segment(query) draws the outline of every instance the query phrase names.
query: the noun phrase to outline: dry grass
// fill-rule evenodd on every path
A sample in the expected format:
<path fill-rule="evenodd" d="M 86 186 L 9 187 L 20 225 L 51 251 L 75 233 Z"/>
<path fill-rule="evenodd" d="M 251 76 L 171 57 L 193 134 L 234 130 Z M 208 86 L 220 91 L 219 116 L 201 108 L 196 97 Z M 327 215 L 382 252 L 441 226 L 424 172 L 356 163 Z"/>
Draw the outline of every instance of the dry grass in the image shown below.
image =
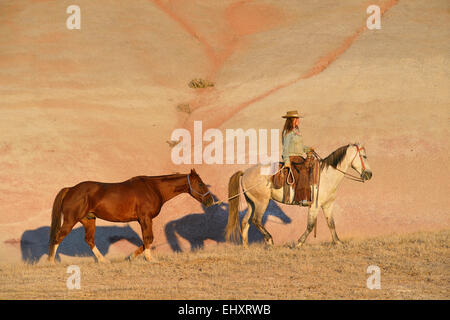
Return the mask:
<path fill-rule="evenodd" d="M 209 80 L 198 78 L 200 79 L 194 79 L 189 82 L 188 86 L 191 88 L 202 88 L 213 87 L 214 85 L 214 83 Z"/>
<path fill-rule="evenodd" d="M 28 265 L 23 263 L 11 265 L 0 265 L 0 299 L 449 299 L 449 231 L 441 231 L 375 238 L 363 240 L 348 239 L 343 246 L 334 246 L 329 243 L 307 244 L 302 249 L 293 249 L 286 247 L 265 248 L 262 244 L 251 245 L 248 249 L 229 244 L 212 247 L 194 252 L 178 253 L 156 253 L 153 262 L 147 263 L 141 259 L 130 262 L 116 259 L 110 264 L 97 264 L 91 260 L 77 258 L 70 264 L 77 264 L 81 269 L 81 290 L 67 290 L 66 281 L 69 276 L 66 272 L 67 263 L 61 263 L 54 266 L 44 264 Z M 370 290 L 365 286 L 368 276 L 366 272 L 368 265 L 378 265 L 381 270 L 381 290 Z"/>
<path fill-rule="evenodd" d="M 189 114 L 193 113 L 192 112 L 192 111 L 189 104 L 187 103 L 182 103 L 178 105 L 177 108 L 178 111 L 183 112 Z"/>

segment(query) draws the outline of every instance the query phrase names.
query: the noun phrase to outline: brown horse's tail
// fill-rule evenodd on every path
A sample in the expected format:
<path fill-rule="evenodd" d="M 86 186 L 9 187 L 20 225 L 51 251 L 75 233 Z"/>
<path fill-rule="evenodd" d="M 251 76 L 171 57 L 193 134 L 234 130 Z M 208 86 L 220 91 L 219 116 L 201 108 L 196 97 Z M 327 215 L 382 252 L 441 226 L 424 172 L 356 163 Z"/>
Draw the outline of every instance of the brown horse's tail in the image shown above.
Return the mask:
<path fill-rule="evenodd" d="M 243 174 L 243 171 L 238 171 L 230 178 L 229 183 L 228 189 L 229 203 L 229 212 L 228 221 L 225 232 L 226 232 L 226 238 L 228 241 L 232 240 L 236 241 L 238 238 L 238 234 L 241 235 L 241 230 L 239 220 L 239 212 L 240 190 L 240 178 Z"/>
<path fill-rule="evenodd" d="M 56 197 L 53 204 L 52 215 L 50 232 L 49 243 L 50 249 L 54 244 L 57 232 L 59 231 L 61 227 L 62 209 L 62 203 L 64 198 L 66 194 L 69 190 L 69 188 L 64 188 L 59 191 L 59 192 Z"/>

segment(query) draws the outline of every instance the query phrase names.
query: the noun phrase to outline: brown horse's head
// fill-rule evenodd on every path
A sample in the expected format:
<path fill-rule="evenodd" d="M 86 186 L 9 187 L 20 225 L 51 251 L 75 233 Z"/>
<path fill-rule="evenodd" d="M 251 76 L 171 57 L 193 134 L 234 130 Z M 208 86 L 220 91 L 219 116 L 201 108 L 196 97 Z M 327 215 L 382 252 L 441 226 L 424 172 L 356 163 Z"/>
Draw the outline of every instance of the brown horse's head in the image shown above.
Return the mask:
<path fill-rule="evenodd" d="M 190 173 L 188 175 L 189 190 L 189 194 L 198 201 L 202 203 L 204 205 L 208 207 L 212 205 L 214 202 L 212 195 L 208 189 L 208 188 L 197 173 L 196 173 L 195 169 L 192 169 Z"/>

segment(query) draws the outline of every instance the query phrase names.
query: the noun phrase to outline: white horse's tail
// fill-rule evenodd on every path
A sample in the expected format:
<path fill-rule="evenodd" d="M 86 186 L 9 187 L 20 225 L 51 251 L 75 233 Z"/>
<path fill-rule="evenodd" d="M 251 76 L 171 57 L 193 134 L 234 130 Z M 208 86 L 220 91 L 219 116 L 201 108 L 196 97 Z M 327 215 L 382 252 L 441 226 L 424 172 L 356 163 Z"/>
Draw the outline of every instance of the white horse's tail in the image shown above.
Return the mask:
<path fill-rule="evenodd" d="M 238 171 L 230 178 L 228 187 L 229 205 L 228 209 L 229 209 L 228 221 L 225 232 L 226 234 L 226 238 L 229 242 L 230 240 L 237 241 L 238 239 L 238 234 L 241 235 L 242 231 L 240 227 L 239 218 L 239 212 L 240 190 L 240 178 L 243 174 L 243 171 Z"/>

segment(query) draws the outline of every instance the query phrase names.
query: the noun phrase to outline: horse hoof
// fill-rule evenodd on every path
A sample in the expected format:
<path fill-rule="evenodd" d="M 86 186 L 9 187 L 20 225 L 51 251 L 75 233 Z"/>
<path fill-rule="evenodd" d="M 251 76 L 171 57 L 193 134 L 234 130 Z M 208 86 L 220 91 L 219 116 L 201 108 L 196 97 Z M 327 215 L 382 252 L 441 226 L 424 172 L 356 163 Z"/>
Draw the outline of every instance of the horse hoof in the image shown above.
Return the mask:
<path fill-rule="evenodd" d="M 290 243 L 286 243 L 281 247 L 285 248 L 294 249 L 295 247 L 295 243 L 293 242 L 288 242 Z"/>
<path fill-rule="evenodd" d="M 144 260 L 147 262 L 152 262 L 153 259 L 152 259 L 151 255 L 144 255 Z"/>
<path fill-rule="evenodd" d="M 96 262 L 98 263 L 105 264 L 109 264 L 112 263 L 108 260 L 104 258 L 100 259 L 97 259 Z"/>
<path fill-rule="evenodd" d="M 299 248 L 303 247 L 304 243 L 305 242 L 298 242 L 296 246 L 294 247 Z"/>
<path fill-rule="evenodd" d="M 154 263 L 158 263 L 158 258 L 156 258 L 153 256 L 151 256 L 151 257 L 147 259 L 147 258 L 144 257 L 144 259 L 145 263 L 154 264 Z"/>

